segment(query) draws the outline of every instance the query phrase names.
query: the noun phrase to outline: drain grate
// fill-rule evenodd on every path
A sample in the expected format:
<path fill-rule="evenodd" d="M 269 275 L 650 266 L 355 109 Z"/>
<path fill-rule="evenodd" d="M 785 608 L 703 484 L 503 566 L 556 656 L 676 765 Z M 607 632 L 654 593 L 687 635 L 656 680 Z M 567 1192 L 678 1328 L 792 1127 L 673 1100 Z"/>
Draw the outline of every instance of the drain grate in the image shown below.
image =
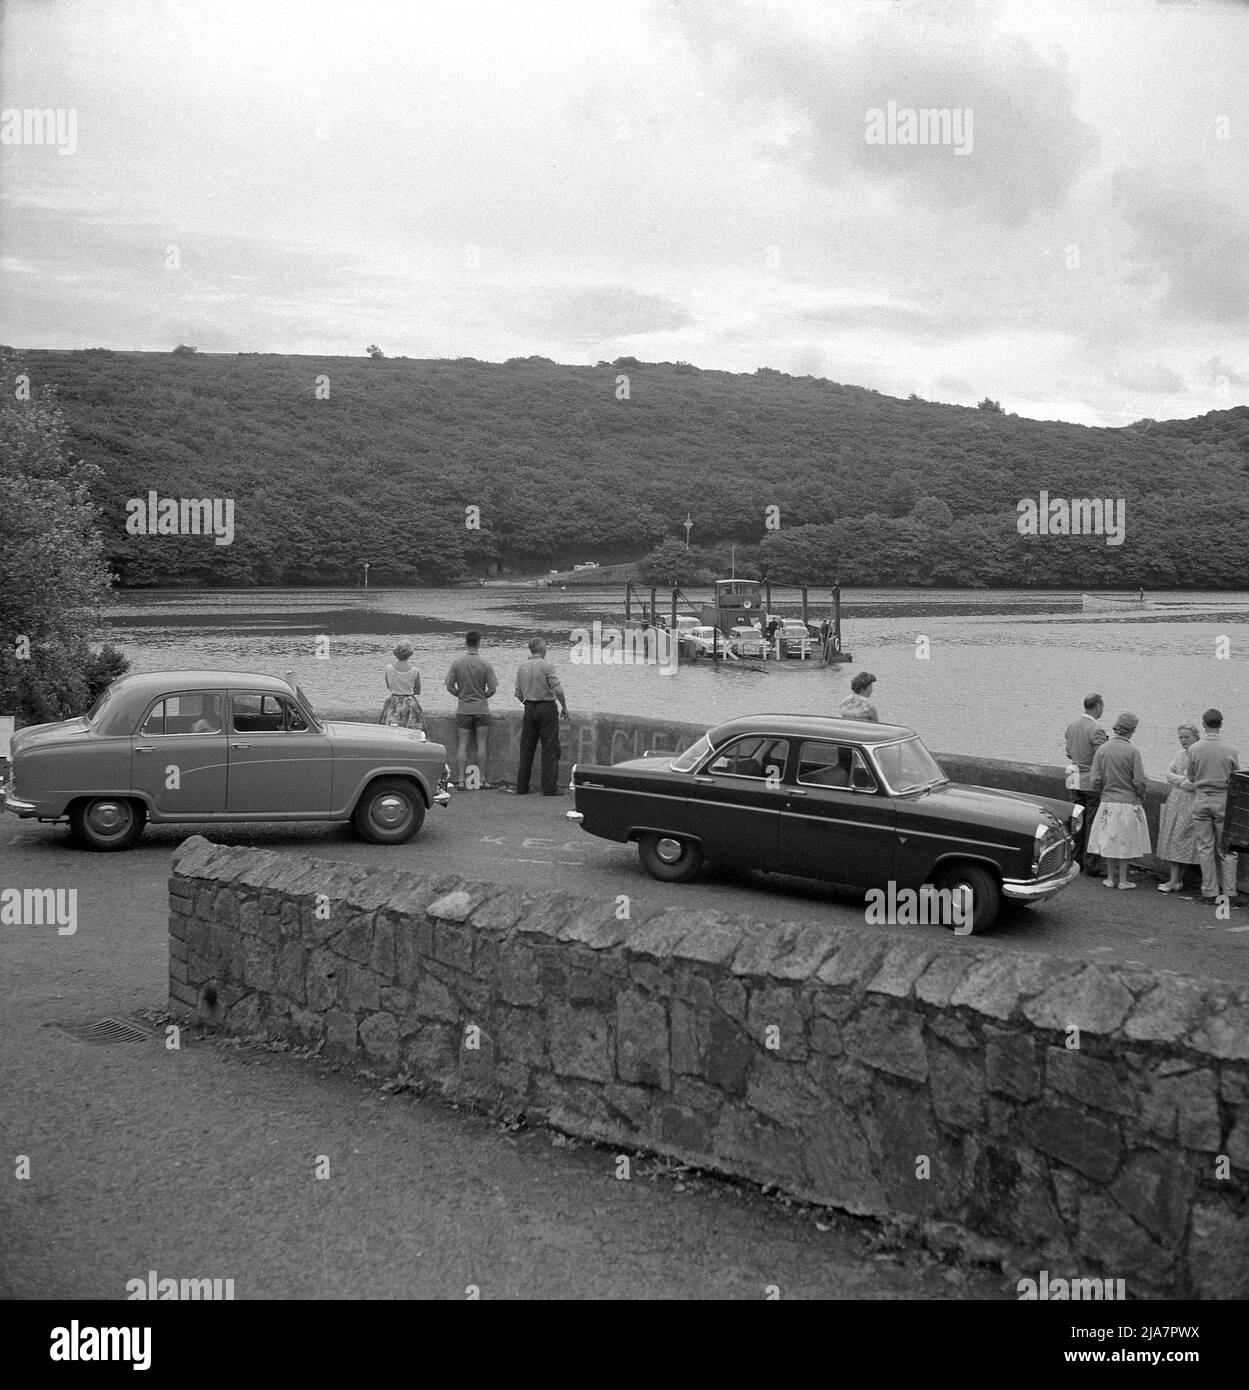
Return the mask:
<path fill-rule="evenodd" d="M 104 1045 L 145 1041 L 152 1036 L 151 1031 L 130 1020 L 110 1017 L 83 1024 L 71 1024 L 59 1023 L 52 1026 L 72 1038 L 85 1044 Z"/>

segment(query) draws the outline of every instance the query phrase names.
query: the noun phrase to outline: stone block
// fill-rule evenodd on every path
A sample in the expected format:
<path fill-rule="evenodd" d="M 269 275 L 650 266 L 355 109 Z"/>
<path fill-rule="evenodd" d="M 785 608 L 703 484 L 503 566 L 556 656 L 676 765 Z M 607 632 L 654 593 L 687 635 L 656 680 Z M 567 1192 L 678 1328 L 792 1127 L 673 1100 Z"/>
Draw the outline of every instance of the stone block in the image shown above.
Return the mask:
<path fill-rule="evenodd" d="M 330 949 L 343 958 L 362 964 L 368 964 L 373 951 L 374 917 L 354 911 L 346 920 L 339 919 L 338 929 L 329 940 Z"/>
<path fill-rule="evenodd" d="M 432 976 L 426 976 L 419 983 L 415 991 L 413 1008 L 417 1016 L 423 1020 L 431 1020 L 452 1023 L 459 1023 L 461 1010 L 458 1002 L 446 985 Z"/>
<path fill-rule="evenodd" d="M 965 1051 L 959 1051 L 941 1044 L 929 1043 L 928 1060 L 933 1107 L 938 1120 L 959 1129 L 979 1129 L 984 1126 L 986 1113 L 986 1082 L 977 1057 Z"/>
<path fill-rule="evenodd" d="M 666 959 L 672 956 L 679 942 L 691 932 L 691 913 L 678 909 L 671 909 L 648 919 L 629 935 L 622 947 L 630 957 L 648 957 Z"/>
<path fill-rule="evenodd" d="M 550 894 L 534 898 L 531 904 L 516 924 L 515 929 L 519 934 L 550 937 L 555 940 L 571 921 L 590 906 L 586 899 L 568 894 Z"/>
<path fill-rule="evenodd" d="M 369 1055 L 389 1063 L 397 1062 L 399 1054 L 399 1033 L 397 1021 L 391 1013 L 380 1011 L 367 1016 L 359 1025 L 360 1044 Z"/>
<path fill-rule="evenodd" d="M 1047 1091 L 1058 1092 L 1075 1099 L 1088 1107 L 1130 1117 L 1136 1113 L 1136 1098 L 1131 1085 L 1110 1063 L 1077 1050 L 1051 1046 L 1045 1051 L 1045 1086 Z"/>
<path fill-rule="evenodd" d="M 596 969 L 585 969 L 569 968 L 566 973 L 564 986 L 560 994 L 567 1002 L 577 1004 L 589 1003 L 607 1006 L 615 1002 L 620 987 L 618 981 Z"/>
<path fill-rule="evenodd" d="M 330 1008 L 338 998 L 338 974 L 344 963 L 341 959 L 324 947 L 313 951 L 309 954 L 305 969 L 306 1003 L 311 1010 L 319 1012 Z"/>
<path fill-rule="evenodd" d="M 395 979 L 396 973 L 395 922 L 389 915 L 379 912 L 374 919 L 372 950 L 369 959 L 370 968 L 383 979 L 389 981 Z"/>
<path fill-rule="evenodd" d="M 831 1019 L 818 1017 L 813 1020 L 811 1027 L 811 1048 L 817 1053 L 830 1058 L 836 1058 L 842 1056 L 845 1050 L 841 1025 Z"/>
<path fill-rule="evenodd" d="M 549 1045 L 551 1064 L 557 1074 L 595 1081 L 613 1081 L 607 1020 L 600 1009 L 576 1008 L 557 1002 L 549 1010 Z"/>
<path fill-rule="evenodd" d="M 350 961 L 343 961 L 338 976 L 338 1000 L 344 1009 L 354 1012 L 372 1012 L 380 1009 L 380 980 L 367 967 Z"/>
<path fill-rule="evenodd" d="M 866 986 L 867 991 L 902 998 L 908 997 L 936 953 L 933 949 L 908 939 L 894 942 L 888 947 L 880 968 Z"/>
<path fill-rule="evenodd" d="M 1156 986 L 1138 997 L 1123 1028 L 1126 1037 L 1140 1041 L 1174 1043 L 1179 1042 L 1199 1020 L 1204 1010 L 1206 992 L 1200 983 L 1179 976 L 1159 975 Z"/>
<path fill-rule="evenodd" d="M 750 994 L 747 1013 L 748 1030 L 755 1043 L 770 1055 L 798 1061 L 807 1056 L 803 1007 L 794 990 L 775 987 L 754 988 Z"/>
<path fill-rule="evenodd" d="M 1158 1288 L 1164 1288 L 1172 1282 L 1176 1252 L 1165 1250 L 1108 1197 L 1099 1192 L 1085 1191 L 1080 1198 L 1078 1227 L 1073 1243 L 1075 1254 L 1082 1266 L 1105 1271 L 1107 1277 L 1125 1278 L 1127 1297 L 1134 1298 Z"/>
<path fill-rule="evenodd" d="M 1007 1031 L 985 1030 L 985 1067 L 987 1084 L 991 1090 L 1021 1100 L 1029 1100 L 1039 1095 L 1041 1090 L 1041 1076 L 1034 1039 L 1024 1034 Z"/>
<path fill-rule="evenodd" d="M 1193 1296 L 1199 1299 L 1242 1300 L 1249 1298 L 1249 1213 L 1239 1209 L 1230 1196 L 1216 1201 L 1199 1201 L 1193 1206 L 1188 1247 L 1188 1260 Z"/>
<path fill-rule="evenodd" d="M 433 900 L 426 908 L 426 915 L 439 921 L 462 923 L 469 919 L 475 907 L 484 900 L 486 894 L 479 892 L 473 893 L 463 890 L 457 890 Z"/>
<path fill-rule="evenodd" d="M 1086 967 L 1074 976 L 1060 980 L 1024 1005 L 1023 1013 L 1036 1027 L 1065 1031 L 1072 1027 L 1079 1028 L 1081 1032 L 1102 1035 L 1112 1034 L 1121 1026 L 1134 1004 L 1134 997 L 1107 967 L 1095 965 Z"/>
<path fill-rule="evenodd" d="M 380 992 L 382 1010 L 392 1013 L 398 1017 L 404 1015 L 412 1008 L 413 1000 L 410 991 L 402 988 L 390 987 L 383 985 Z"/>
<path fill-rule="evenodd" d="M 245 1037 L 259 1036 L 262 1031 L 263 1002 L 261 995 L 249 992 L 224 1010 L 223 1024 L 230 1033 Z"/>
<path fill-rule="evenodd" d="M 262 913 L 259 900 L 256 896 L 249 894 L 241 895 L 238 902 L 238 928 L 240 932 L 247 934 L 259 934 Z"/>
<path fill-rule="evenodd" d="M 1023 1114 L 1022 1129 L 1027 1142 L 1042 1152 L 1100 1183 L 1108 1183 L 1118 1170 L 1123 1150 L 1122 1140 L 1117 1126 L 1088 1116 L 1069 1106 L 1041 1103 L 1030 1108 Z"/>
<path fill-rule="evenodd" d="M 497 983 L 498 996 L 507 1003 L 521 1005 L 535 1005 L 544 998 L 539 976 L 539 963 L 535 950 L 522 940 L 505 943 L 500 950 Z"/>
<path fill-rule="evenodd" d="M 432 1082 L 445 1083 L 456 1078 L 460 1037 L 459 1031 L 444 1023 L 429 1023 L 402 1042 L 401 1050 L 404 1066 L 422 1079 Z"/>
<path fill-rule="evenodd" d="M 980 1047 L 981 1041 L 977 1035 L 955 1016 L 944 1014 L 935 1014 L 927 1018 L 926 1026 L 929 1033 L 954 1047 L 969 1049 Z"/>
<path fill-rule="evenodd" d="M 915 996 L 920 1002 L 930 1004 L 943 1009 L 949 1006 L 952 995 L 968 974 L 986 958 L 986 953 L 981 949 L 966 944 L 959 948 L 950 947 L 940 950 L 915 983 Z"/>
<path fill-rule="evenodd" d="M 543 1020 L 536 1011 L 503 1006 L 496 1011 L 494 1018 L 494 1031 L 498 1052 L 502 1057 L 535 1067 L 546 1063 L 546 1036 Z"/>
<path fill-rule="evenodd" d="M 282 995 L 294 1003 L 302 1005 L 306 1002 L 304 978 L 305 953 L 300 942 L 296 940 L 287 940 L 279 947 L 277 962 L 276 989 Z"/>
<path fill-rule="evenodd" d="M 818 969 L 815 978 L 825 984 L 834 986 L 865 985 L 878 971 L 890 943 L 886 937 L 869 934 L 848 937 Z"/>
<path fill-rule="evenodd" d="M 423 973 L 426 961 L 432 959 L 432 925 L 425 921 L 404 918 L 397 922 L 395 938 L 396 961 L 395 982 L 402 987 L 410 987 L 417 983 Z"/>
<path fill-rule="evenodd" d="M 705 1120 L 684 1106 L 673 1103 L 668 1103 L 659 1107 L 657 1116 L 659 1141 L 681 1153 L 695 1155 L 710 1153 L 712 1144 L 711 1129 Z"/>
<path fill-rule="evenodd" d="M 1141 1128 L 1151 1134 L 1211 1154 L 1218 1151 L 1221 1131 L 1213 1071 L 1202 1070 L 1173 1076 L 1153 1076 L 1141 1091 Z"/>
<path fill-rule="evenodd" d="M 709 911 L 689 914 L 693 925 L 672 950 L 673 958 L 718 966 L 727 965 L 732 961 L 749 929 L 744 921 L 726 919 L 719 914 Z"/>
<path fill-rule="evenodd" d="M 525 892 L 509 890 L 490 894 L 473 912 L 473 924 L 477 932 L 485 932 L 503 934 L 513 929 L 532 905 L 532 898 Z"/>
<path fill-rule="evenodd" d="M 760 976 L 786 980 L 805 981 L 810 979 L 841 943 L 840 935 L 823 926 L 788 922 L 755 926 L 745 933 L 733 959 L 732 972 L 739 976 Z"/>
<path fill-rule="evenodd" d="M 472 974 L 473 929 L 469 926 L 449 921 L 435 921 L 433 936 L 433 958 L 467 974 Z"/>
<path fill-rule="evenodd" d="M 671 1072 L 668 1041 L 669 1033 L 667 1010 L 662 1001 L 650 999 L 631 991 L 619 995 L 616 1006 L 616 1073 L 621 1081 L 668 1090 L 671 1086 Z"/>
<path fill-rule="evenodd" d="M 730 1018 L 744 1025 L 746 1019 L 747 999 L 745 988 L 739 980 L 727 978 L 714 985 L 714 1001 L 716 1006 Z"/>
<path fill-rule="evenodd" d="M 919 1014 L 868 1002 L 857 1016 L 847 1021 L 843 1028 L 843 1041 L 848 1056 L 870 1067 L 917 1082 L 924 1082 L 928 1076 L 928 1061 L 922 1035 L 922 1018 Z"/>
<path fill-rule="evenodd" d="M 250 988 L 267 992 L 271 992 L 277 985 L 276 950 L 255 935 L 243 937 L 242 947 L 244 962 L 243 979 Z"/>
<path fill-rule="evenodd" d="M 1220 1059 L 1249 1060 L 1249 1005 L 1228 1002 L 1207 1017 L 1203 1023 L 1190 1034 L 1189 1045 Z"/>
<path fill-rule="evenodd" d="M 688 1004 L 680 1000 L 673 1000 L 670 1006 L 670 1065 L 674 1073 L 693 1075 L 699 1073 L 701 1069 L 696 1011 Z"/>
<path fill-rule="evenodd" d="M 707 1039 L 703 1052 L 703 1069 L 707 1082 L 731 1096 L 745 1096 L 747 1076 L 756 1051 L 745 1031 L 730 1018 L 721 1013 L 714 1013 L 710 1019 Z"/>
<path fill-rule="evenodd" d="M 570 916 L 558 935 L 558 940 L 583 944 L 598 950 L 608 949 L 626 941 L 638 925 L 632 918 L 621 918 L 617 916 L 615 899 L 603 901 L 591 901 Z"/>
<path fill-rule="evenodd" d="M 1122 1170 L 1111 1187 L 1111 1194 L 1119 1205 L 1169 1249 L 1177 1248 L 1185 1233 L 1194 1189 L 1194 1175 L 1185 1160 L 1177 1155 L 1146 1151 L 1129 1154 Z"/>

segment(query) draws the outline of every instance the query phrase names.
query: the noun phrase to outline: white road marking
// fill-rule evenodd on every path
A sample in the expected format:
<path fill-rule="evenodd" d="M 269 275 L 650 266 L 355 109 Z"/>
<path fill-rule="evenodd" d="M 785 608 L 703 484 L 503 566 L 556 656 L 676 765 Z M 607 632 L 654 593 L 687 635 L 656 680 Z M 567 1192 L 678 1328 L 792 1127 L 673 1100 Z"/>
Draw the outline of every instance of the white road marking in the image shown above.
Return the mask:
<path fill-rule="evenodd" d="M 516 862 L 551 865 L 555 862 L 553 861 L 542 859 L 530 859 L 517 857 Z"/>
<path fill-rule="evenodd" d="M 1249 925 L 1231 927 L 1227 929 L 1229 933 L 1234 933 L 1249 932 Z"/>

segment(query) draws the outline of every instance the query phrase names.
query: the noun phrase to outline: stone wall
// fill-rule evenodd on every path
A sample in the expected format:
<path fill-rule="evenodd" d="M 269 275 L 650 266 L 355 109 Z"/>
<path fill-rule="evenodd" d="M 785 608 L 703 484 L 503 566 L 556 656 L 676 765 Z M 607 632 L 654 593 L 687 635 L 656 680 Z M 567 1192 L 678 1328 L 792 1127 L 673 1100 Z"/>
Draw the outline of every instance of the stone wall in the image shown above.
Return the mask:
<path fill-rule="evenodd" d="M 170 1003 L 174 1011 L 230 1032 L 314 1045 L 432 1085 L 447 1096 L 618 1146 L 650 1149 L 851 1212 L 953 1226 L 995 1240 L 1026 1272 L 1126 1279 L 1130 1296 L 1166 1292 L 1217 1299 L 1249 1295 L 1249 990 L 1152 971 L 1009 952 L 939 932 L 922 941 L 877 929 L 768 924 L 707 912 L 668 910 L 619 919 L 617 901 L 532 893 L 262 851 L 218 847 L 195 835 L 176 851 L 170 889 Z"/>

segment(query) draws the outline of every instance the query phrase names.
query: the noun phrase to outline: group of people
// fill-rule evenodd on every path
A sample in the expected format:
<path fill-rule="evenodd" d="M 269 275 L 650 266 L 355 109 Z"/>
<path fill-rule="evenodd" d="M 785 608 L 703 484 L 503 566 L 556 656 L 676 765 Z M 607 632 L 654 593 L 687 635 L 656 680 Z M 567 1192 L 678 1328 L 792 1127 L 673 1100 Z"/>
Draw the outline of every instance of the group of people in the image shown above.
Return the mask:
<path fill-rule="evenodd" d="M 515 794 L 528 795 L 535 752 L 541 747 L 540 789 L 545 796 L 558 796 L 559 720 L 570 718 L 565 695 L 554 665 L 546 659 L 547 645 L 539 636 L 529 642 L 530 657 L 518 667 L 513 693 L 524 709 Z M 484 779 L 488 750 L 490 719 L 489 701 L 500 688 L 494 668 L 481 654 L 481 634 L 474 630 L 466 633 L 464 653 L 451 663 L 444 682 L 446 690 L 457 699 L 456 716 L 457 742 L 455 787 L 467 790 L 466 772 L 471 765 L 478 769 L 472 785 L 478 789 L 493 785 Z M 378 722 L 425 731 L 425 718 L 420 702 L 421 678 L 411 661 L 415 649 L 405 641 L 393 649 L 394 660 L 385 666 L 385 681 L 388 694 Z M 476 763 L 468 763 L 469 739 L 475 740 Z"/>
<path fill-rule="evenodd" d="M 1129 880 L 1128 869 L 1132 859 L 1149 854 L 1153 848 L 1144 806 L 1148 783 L 1140 753 L 1130 742 L 1140 723 L 1137 715 L 1125 711 L 1115 720 L 1111 735 L 1100 725 L 1105 703 L 1098 693 L 1085 697 L 1083 713 L 1069 724 L 1065 732 L 1067 784 L 1072 800 L 1086 808 L 1076 855 L 1087 873 L 1102 874 L 1105 887 L 1129 890 L 1138 886 Z M 1165 776 L 1171 790 L 1160 817 L 1157 856 L 1169 865 L 1169 878 L 1158 886 L 1160 892 L 1177 892 L 1183 887 L 1183 872 L 1186 866 L 1200 865 L 1202 901 L 1213 904 L 1225 897 L 1235 907 L 1249 906 L 1249 898 L 1237 892 L 1238 855 L 1225 849 L 1224 839 L 1230 774 L 1240 768 L 1238 752 L 1222 737 L 1223 716 L 1219 708 L 1206 709 L 1200 732 L 1194 724 L 1181 724 L 1176 731 L 1180 746 Z"/>

